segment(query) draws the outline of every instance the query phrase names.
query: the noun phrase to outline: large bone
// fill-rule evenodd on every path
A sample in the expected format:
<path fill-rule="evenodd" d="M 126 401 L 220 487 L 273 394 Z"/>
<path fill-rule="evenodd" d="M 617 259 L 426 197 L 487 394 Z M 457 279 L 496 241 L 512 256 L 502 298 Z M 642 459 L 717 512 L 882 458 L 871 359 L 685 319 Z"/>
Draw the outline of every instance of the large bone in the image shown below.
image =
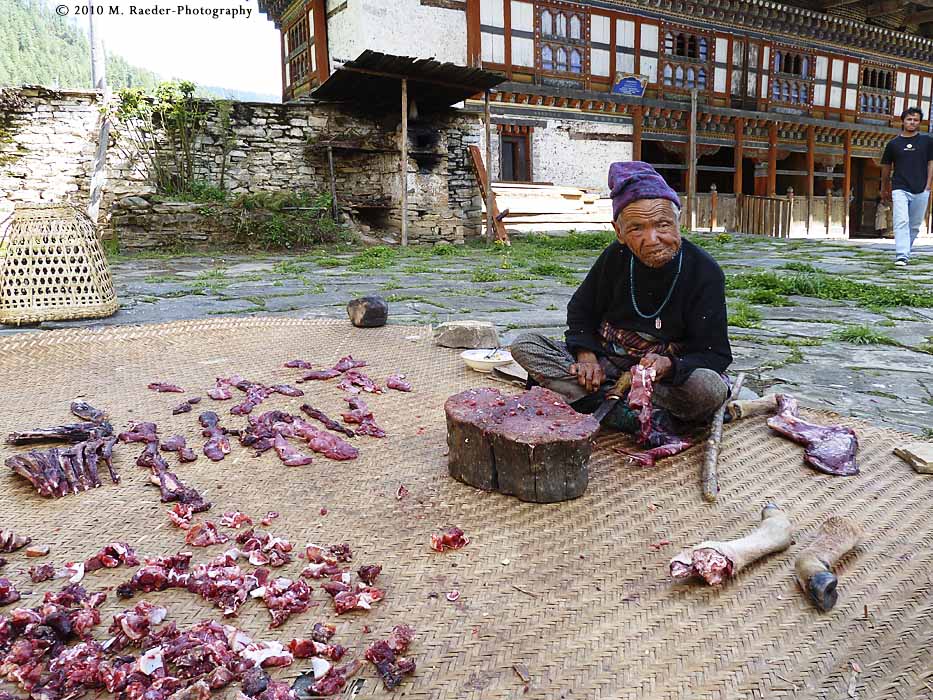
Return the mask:
<path fill-rule="evenodd" d="M 729 402 L 727 408 L 733 420 L 740 419 L 766 414 L 770 415 L 777 411 L 777 395 L 772 394 L 757 399 L 745 400 L 737 400 Z"/>
<path fill-rule="evenodd" d="M 850 520 L 839 517 L 831 517 L 823 523 L 816 538 L 797 558 L 795 568 L 798 583 L 818 608 L 824 612 L 832 609 L 838 599 L 837 578 L 831 569 L 842 557 L 859 543 L 862 533 L 860 527 Z"/>
<path fill-rule="evenodd" d="M 676 580 L 683 580 L 696 576 L 702 578 L 710 585 L 716 585 L 726 579 L 731 578 L 748 565 L 767 555 L 787 549 L 792 541 L 793 527 L 785 512 L 774 504 L 767 504 L 762 511 L 762 522 L 753 532 L 742 538 L 724 542 L 706 541 L 692 548 L 686 549 L 673 558 L 670 563 L 670 574 Z"/>

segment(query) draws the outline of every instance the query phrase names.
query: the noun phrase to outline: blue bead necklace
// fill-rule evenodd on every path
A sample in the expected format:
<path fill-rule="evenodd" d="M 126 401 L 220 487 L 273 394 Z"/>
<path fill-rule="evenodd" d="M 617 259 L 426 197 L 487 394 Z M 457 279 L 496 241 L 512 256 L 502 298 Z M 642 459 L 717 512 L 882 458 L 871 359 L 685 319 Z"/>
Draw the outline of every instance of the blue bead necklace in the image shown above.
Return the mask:
<path fill-rule="evenodd" d="M 644 314 L 639 308 L 636 300 L 634 280 L 634 274 L 635 258 L 634 253 L 631 253 L 630 264 L 630 289 L 632 305 L 637 315 L 645 320 L 655 319 L 655 328 L 659 331 L 662 327 L 662 322 L 660 316 L 662 311 L 670 300 L 679 277 L 682 267 L 683 251 L 682 248 L 678 253 L 678 261 L 676 273 L 666 296 L 654 314 Z"/>

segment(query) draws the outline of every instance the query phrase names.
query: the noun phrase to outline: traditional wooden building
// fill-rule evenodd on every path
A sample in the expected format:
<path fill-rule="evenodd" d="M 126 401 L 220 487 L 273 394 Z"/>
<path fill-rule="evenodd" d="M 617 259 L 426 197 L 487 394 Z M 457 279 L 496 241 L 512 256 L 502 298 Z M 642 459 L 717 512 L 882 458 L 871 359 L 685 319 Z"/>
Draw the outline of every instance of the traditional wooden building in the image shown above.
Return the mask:
<path fill-rule="evenodd" d="M 816 0 L 778 3 L 761 0 L 392 0 L 260 0 L 260 6 L 282 31 L 283 99 L 300 99 L 366 48 L 395 55 L 425 57 L 498 72 L 508 79 L 492 93 L 494 126 L 492 175 L 499 180 L 570 184 L 604 189 L 608 162 L 630 158 L 651 161 L 679 191 L 688 191 L 691 148 L 696 150 L 696 222 L 709 223 L 711 201 L 716 199 L 719 222 L 784 235 L 873 235 L 880 182 L 880 155 L 907 105 L 923 108 L 927 130 L 933 94 L 933 0 Z M 464 110 L 479 110 L 482 98 L 465 102 Z M 696 118 L 691 120 L 691 95 L 696 94 Z"/>

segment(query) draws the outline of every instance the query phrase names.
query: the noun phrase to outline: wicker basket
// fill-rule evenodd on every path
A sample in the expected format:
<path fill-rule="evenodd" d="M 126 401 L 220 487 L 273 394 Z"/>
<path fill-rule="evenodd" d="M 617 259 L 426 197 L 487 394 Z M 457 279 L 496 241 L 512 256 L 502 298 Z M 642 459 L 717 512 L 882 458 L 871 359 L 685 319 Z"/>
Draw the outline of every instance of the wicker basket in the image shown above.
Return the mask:
<path fill-rule="evenodd" d="M 16 208 L 8 230 L 0 239 L 0 323 L 16 325 L 54 320 L 69 320 L 110 316 L 119 308 L 110 271 L 93 223 L 83 212 L 71 206 L 57 205 L 28 205 Z"/>

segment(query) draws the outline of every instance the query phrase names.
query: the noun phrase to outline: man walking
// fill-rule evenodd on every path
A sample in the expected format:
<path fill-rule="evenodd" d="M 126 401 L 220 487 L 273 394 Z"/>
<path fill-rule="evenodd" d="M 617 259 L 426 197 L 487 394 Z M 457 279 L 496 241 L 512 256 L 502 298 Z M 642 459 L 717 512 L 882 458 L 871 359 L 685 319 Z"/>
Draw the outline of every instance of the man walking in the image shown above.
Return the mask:
<path fill-rule="evenodd" d="M 928 136 L 919 132 L 919 127 L 924 115 L 918 107 L 911 107 L 902 112 L 902 132 L 886 145 L 882 158 L 882 200 L 892 202 L 895 240 L 895 266 L 906 267 L 910 259 L 912 246 L 917 237 L 927 208 L 933 181 L 933 144 Z"/>

